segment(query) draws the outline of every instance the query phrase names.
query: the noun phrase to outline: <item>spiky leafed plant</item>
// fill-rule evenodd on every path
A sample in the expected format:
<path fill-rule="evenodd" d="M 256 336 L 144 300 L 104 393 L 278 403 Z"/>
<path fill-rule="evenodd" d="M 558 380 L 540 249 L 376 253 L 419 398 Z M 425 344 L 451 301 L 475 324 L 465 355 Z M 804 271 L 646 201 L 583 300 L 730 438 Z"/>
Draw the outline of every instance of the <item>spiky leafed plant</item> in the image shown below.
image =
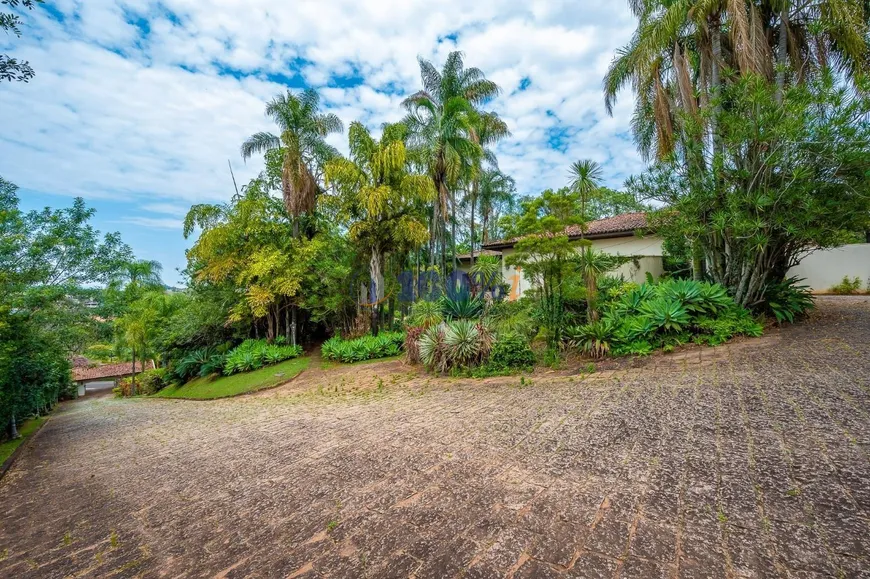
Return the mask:
<path fill-rule="evenodd" d="M 409 129 L 409 145 L 415 161 L 425 167 L 436 189 L 437 201 L 433 208 L 433 240 L 440 237 L 443 252 L 446 229 L 444 225 L 450 214 L 450 205 L 455 209 L 455 192 L 461 177 L 468 176 L 478 159 L 483 158 L 483 148 L 475 132 L 475 122 L 479 115 L 479 108 L 499 94 L 500 88 L 493 82 L 486 79 L 484 73 L 476 67 L 465 68 L 461 52 L 451 52 L 440 72 L 431 62 L 421 58 L 419 60 L 423 89 L 405 99 L 403 103 L 408 112 L 405 122 Z M 430 265 L 434 265 L 434 253 Z"/>
<path fill-rule="evenodd" d="M 373 288 L 371 323 L 372 332 L 376 337 L 378 330 L 379 300 L 382 299 L 383 267 L 385 254 L 392 251 L 399 252 L 421 246 L 430 234 L 422 217 L 414 211 L 421 204 L 435 200 L 435 191 L 431 180 L 425 175 L 415 174 L 409 171 L 404 140 L 408 129 L 401 123 L 384 125 L 380 141 L 373 139 L 362 123 L 353 122 L 349 131 L 350 159 L 336 158 L 326 164 L 326 182 L 333 186 L 336 193 L 327 200 L 336 206 L 338 218 L 347 224 L 351 240 L 370 254 L 370 271 Z"/>
<path fill-rule="evenodd" d="M 289 91 L 275 96 L 266 106 L 265 115 L 274 121 L 280 131 L 278 135 L 266 132 L 255 133 L 242 144 L 241 155 L 246 160 L 256 153 L 278 151 L 281 158 L 281 185 L 284 201 L 288 214 L 295 218 L 314 211 L 322 169 L 327 161 L 338 156 L 337 150 L 324 140 L 329 134 L 343 131 L 342 121 L 334 114 L 320 112 L 320 95 L 315 89 L 308 89 L 298 94 Z M 294 231 L 298 233 L 298 219 L 294 219 Z"/>

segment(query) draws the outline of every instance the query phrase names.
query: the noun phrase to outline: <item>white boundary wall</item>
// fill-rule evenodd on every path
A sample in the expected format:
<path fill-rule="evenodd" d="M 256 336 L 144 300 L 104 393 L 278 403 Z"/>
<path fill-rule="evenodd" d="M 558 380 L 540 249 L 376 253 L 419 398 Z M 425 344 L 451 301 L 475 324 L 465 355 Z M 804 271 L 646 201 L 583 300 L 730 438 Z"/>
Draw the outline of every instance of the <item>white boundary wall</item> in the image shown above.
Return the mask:
<path fill-rule="evenodd" d="M 802 283 L 811 287 L 813 291 L 822 292 L 829 290 L 834 286 L 840 283 L 846 275 L 850 278 L 857 277 L 861 280 L 862 289 L 868 289 L 868 280 L 870 280 L 870 243 L 848 245 L 833 249 L 817 251 L 804 258 L 799 265 L 789 270 L 788 275 L 806 279 Z"/>

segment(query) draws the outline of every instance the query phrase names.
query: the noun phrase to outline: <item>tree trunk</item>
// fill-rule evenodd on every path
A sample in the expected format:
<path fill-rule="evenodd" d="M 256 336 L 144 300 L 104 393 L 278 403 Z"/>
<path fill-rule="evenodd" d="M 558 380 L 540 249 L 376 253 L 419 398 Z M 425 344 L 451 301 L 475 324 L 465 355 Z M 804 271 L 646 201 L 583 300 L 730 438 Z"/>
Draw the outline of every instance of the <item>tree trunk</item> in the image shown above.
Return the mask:
<path fill-rule="evenodd" d="M 291 309 L 290 339 L 292 347 L 297 345 L 297 319 L 298 307 L 294 304 Z"/>
<path fill-rule="evenodd" d="M 373 246 L 370 262 L 370 271 L 373 287 L 373 293 L 371 319 L 371 332 L 373 336 L 377 336 L 379 328 L 379 311 L 380 289 L 381 263 L 381 257 L 377 248 Z"/>
<path fill-rule="evenodd" d="M 470 230 L 470 265 L 473 269 L 475 254 L 474 252 L 475 248 L 475 213 L 477 189 L 477 182 L 476 179 L 472 187 L 471 213 Z"/>
<path fill-rule="evenodd" d="M 776 97 L 777 103 L 781 104 L 783 100 L 786 70 L 788 59 L 788 3 L 784 2 L 780 12 L 780 22 L 777 55 L 776 92 Z"/>
<path fill-rule="evenodd" d="M 711 119 L 711 134 L 714 154 L 719 148 L 718 127 L 718 121 L 721 109 L 720 94 L 721 77 L 720 70 L 720 64 L 722 59 L 721 40 L 721 15 L 718 13 L 710 17 L 709 23 L 712 51 L 711 74 L 711 95 L 714 102 L 714 108 L 713 115 Z"/>
<path fill-rule="evenodd" d="M 692 243 L 692 276 L 694 281 L 703 281 L 703 255 L 699 240 L 694 240 Z"/>
<path fill-rule="evenodd" d="M 451 244 L 452 264 L 454 272 L 457 268 L 456 249 L 456 195 L 454 190 L 451 194 L 452 209 L 451 207 Z"/>
<path fill-rule="evenodd" d="M 131 396 L 135 396 L 136 392 L 136 350 L 134 345 L 132 348 L 132 365 L 131 388 Z"/>
<path fill-rule="evenodd" d="M 9 431 L 10 439 L 17 439 L 21 437 L 17 429 L 17 424 L 15 415 L 14 410 L 9 423 Z"/>

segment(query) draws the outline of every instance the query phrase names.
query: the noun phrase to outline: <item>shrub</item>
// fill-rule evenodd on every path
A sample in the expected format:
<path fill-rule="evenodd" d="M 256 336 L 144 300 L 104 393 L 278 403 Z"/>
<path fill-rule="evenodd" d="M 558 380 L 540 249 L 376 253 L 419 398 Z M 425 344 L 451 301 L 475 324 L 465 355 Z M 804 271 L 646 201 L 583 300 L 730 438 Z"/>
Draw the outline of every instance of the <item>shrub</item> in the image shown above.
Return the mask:
<path fill-rule="evenodd" d="M 488 369 L 492 370 L 523 369 L 532 370 L 536 360 L 535 355 L 526 339 L 518 334 L 507 333 L 498 336 L 493 344 L 490 358 L 487 364 Z"/>
<path fill-rule="evenodd" d="M 831 288 L 831 292 L 838 295 L 850 295 L 860 293 L 862 283 L 859 277 L 850 278 L 845 275 L 841 282 Z"/>
<path fill-rule="evenodd" d="M 480 365 L 488 359 L 492 348 L 493 340 L 491 332 L 484 324 L 471 320 L 452 320 L 426 329 L 421 335 L 417 342 L 421 362 L 430 370 L 443 373 L 449 370 L 474 367 Z"/>
<path fill-rule="evenodd" d="M 407 319 L 408 326 L 419 326 L 425 328 L 441 323 L 443 316 L 441 304 L 437 302 L 421 300 L 416 302 L 412 305 L 411 310 Z"/>
<path fill-rule="evenodd" d="M 465 320 L 479 318 L 483 312 L 484 304 L 482 298 L 473 298 L 466 296 L 461 297 L 457 299 L 452 299 L 445 296 L 440 301 L 442 313 L 445 319 L 450 320 Z"/>
<path fill-rule="evenodd" d="M 223 365 L 223 374 L 228 375 L 242 372 L 246 372 L 300 356 L 302 352 L 301 346 L 294 346 L 280 345 L 276 343 L 271 344 L 264 340 L 253 340 L 249 339 L 230 351 L 225 357 Z"/>
<path fill-rule="evenodd" d="M 503 301 L 493 303 L 486 313 L 484 319 L 488 327 L 498 336 L 509 334 L 513 334 L 523 337 L 527 340 L 531 340 L 538 332 L 538 324 L 534 318 L 533 313 L 535 304 L 531 299 L 523 298 L 513 301 Z"/>
<path fill-rule="evenodd" d="M 136 395 L 152 395 L 164 388 L 169 384 L 170 374 L 165 368 L 157 368 L 144 371 L 136 374 Z M 131 396 L 132 384 L 132 379 L 128 377 L 120 380 L 117 387 L 112 390 L 116 395 L 126 397 Z"/>
<path fill-rule="evenodd" d="M 352 340 L 344 340 L 339 337 L 334 337 L 324 342 L 321 348 L 321 356 L 328 360 L 339 361 L 345 363 L 350 363 L 399 355 L 405 343 L 405 334 L 401 332 L 382 332 L 376 337 L 369 335 Z"/>
<path fill-rule="evenodd" d="M 799 284 L 803 280 L 796 277 L 790 277 L 778 283 L 768 285 L 764 292 L 764 300 L 759 309 L 762 313 L 773 315 L 779 324 L 786 322 L 791 323 L 804 316 L 815 307 L 814 299 L 808 286 Z"/>
<path fill-rule="evenodd" d="M 226 358 L 225 354 L 221 353 L 216 349 L 211 347 L 205 347 L 189 352 L 176 363 L 174 367 L 174 373 L 183 380 L 187 380 L 196 376 L 204 377 L 212 374 L 219 373 L 223 370 Z"/>
<path fill-rule="evenodd" d="M 737 306 L 721 286 L 692 280 L 665 280 L 657 284 L 646 283 L 617 294 L 621 297 L 608 304 L 601 321 L 566 329 L 568 343 L 597 359 L 607 355 L 647 355 L 660 348 L 669 351 L 675 347 L 692 341 L 712 345 L 721 344 L 736 335 L 759 336 L 762 331 L 761 325 L 754 320 L 748 311 Z"/>

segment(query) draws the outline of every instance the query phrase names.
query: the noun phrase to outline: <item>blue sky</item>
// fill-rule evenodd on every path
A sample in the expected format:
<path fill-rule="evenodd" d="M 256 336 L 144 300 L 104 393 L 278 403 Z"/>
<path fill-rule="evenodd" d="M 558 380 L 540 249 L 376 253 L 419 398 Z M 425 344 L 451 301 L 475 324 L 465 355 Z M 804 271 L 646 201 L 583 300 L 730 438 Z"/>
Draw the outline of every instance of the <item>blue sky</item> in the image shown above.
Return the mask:
<path fill-rule="evenodd" d="M 241 162 L 238 145 L 251 133 L 272 128 L 263 115 L 264 102 L 285 88 L 320 87 L 326 107 L 348 123 L 357 119 L 375 129 L 383 122 L 401 119 L 400 101 L 420 86 L 417 55 L 440 64 L 451 50 L 462 49 L 468 66 L 479 66 L 504 92 L 490 106 L 507 120 L 513 135 L 498 147 L 501 168 L 515 177 L 521 195 L 565 185 L 569 163 L 587 157 L 602 162 L 609 185 L 616 186 L 643 167 L 627 132 L 632 106 L 626 93 L 611 118 L 605 115 L 600 82 L 616 48 L 627 41 L 635 25 L 625 3 L 573 2 L 554 0 L 446 0 L 436 3 L 413 0 L 302 0 L 284 3 L 262 0 L 46 0 L 46 4 L 24 15 L 23 38 L 0 37 L 0 48 L 31 62 L 38 74 L 30 83 L 0 84 L 0 175 L 19 185 L 24 208 L 67 205 L 78 195 L 98 209 L 96 223 L 103 231 L 119 231 L 140 257 L 163 262 L 165 281 L 176 284 L 185 262 L 181 222 L 191 203 L 226 201 L 233 192 L 226 161 L 231 160 L 240 184 L 259 173 L 260 161 Z M 330 137 L 339 150 L 346 150 L 345 136 Z"/>

